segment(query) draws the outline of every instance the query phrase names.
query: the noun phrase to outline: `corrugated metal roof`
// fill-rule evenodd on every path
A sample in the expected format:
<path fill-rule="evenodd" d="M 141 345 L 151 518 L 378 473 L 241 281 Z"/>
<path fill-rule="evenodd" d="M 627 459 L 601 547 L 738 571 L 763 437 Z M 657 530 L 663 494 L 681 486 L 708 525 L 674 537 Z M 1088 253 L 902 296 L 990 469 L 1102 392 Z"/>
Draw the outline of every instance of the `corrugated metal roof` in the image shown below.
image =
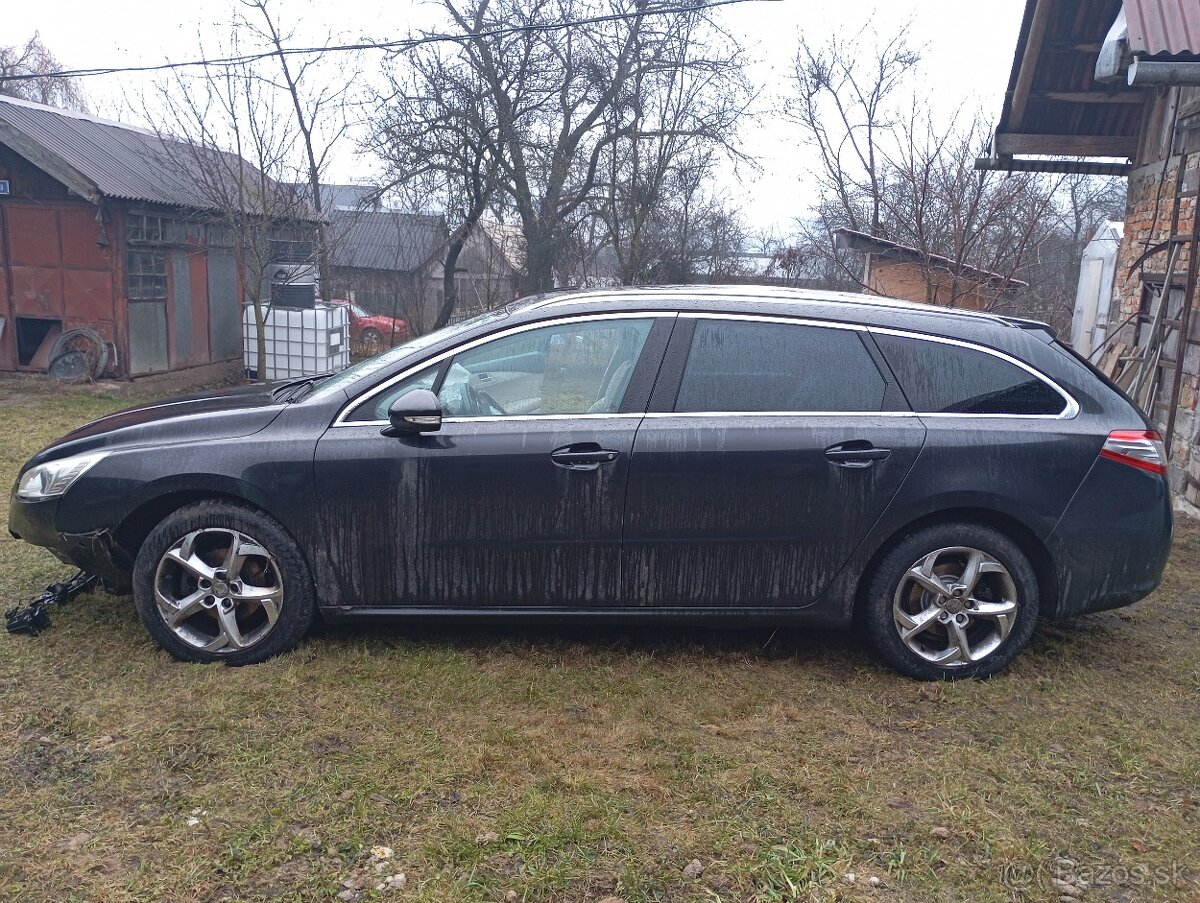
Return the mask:
<path fill-rule="evenodd" d="M 446 242 L 445 221 L 440 216 L 410 214 L 397 211 L 339 211 L 330 213 L 332 239 L 330 250 L 334 267 L 402 272 L 411 272 L 428 263 Z"/>
<path fill-rule="evenodd" d="M 1124 0 L 1130 50 L 1134 53 L 1180 55 L 1185 54 L 1200 55 L 1200 0 Z"/>
<path fill-rule="evenodd" d="M 203 209 L 214 208 L 211 192 L 206 198 L 197 170 L 203 165 L 191 147 L 164 139 L 150 131 L 26 101 L 0 96 L 0 140 L 13 145 L 13 150 L 27 157 L 37 154 L 31 161 L 85 196 L 97 193 L 105 197 Z M 231 173 L 248 164 L 231 154 L 221 154 L 220 165 Z"/>
<path fill-rule="evenodd" d="M 1096 51 L 1122 7 L 1122 0 L 1027 0 L 997 134 L 1102 136 L 1136 142 L 1143 114 L 1143 103 L 1122 85 L 1104 85 L 1095 81 Z M 1081 156 L 1120 156 L 1124 153 L 1081 152 Z M 1029 151 L 1029 153 L 1061 154 L 1061 150 Z M 1043 19 L 1041 33 L 1033 26 L 1038 18 Z M 1024 86 L 1021 73 L 1032 76 Z"/>

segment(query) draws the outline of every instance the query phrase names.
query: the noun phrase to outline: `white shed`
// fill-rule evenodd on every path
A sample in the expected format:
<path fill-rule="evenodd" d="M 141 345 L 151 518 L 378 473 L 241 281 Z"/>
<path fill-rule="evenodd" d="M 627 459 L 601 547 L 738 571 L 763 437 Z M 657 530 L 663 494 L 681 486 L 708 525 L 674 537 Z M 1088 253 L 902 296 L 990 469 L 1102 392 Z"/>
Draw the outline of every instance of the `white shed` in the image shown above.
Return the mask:
<path fill-rule="evenodd" d="M 1071 345 L 1081 355 L 1088 356 L 1104 342 L 1110 322 L 1118 250 L 1125 225 L 1119 221 L 1108 221 L 1098 228 L 1096 233 L 1083 250 L 1071 331 Z"/>

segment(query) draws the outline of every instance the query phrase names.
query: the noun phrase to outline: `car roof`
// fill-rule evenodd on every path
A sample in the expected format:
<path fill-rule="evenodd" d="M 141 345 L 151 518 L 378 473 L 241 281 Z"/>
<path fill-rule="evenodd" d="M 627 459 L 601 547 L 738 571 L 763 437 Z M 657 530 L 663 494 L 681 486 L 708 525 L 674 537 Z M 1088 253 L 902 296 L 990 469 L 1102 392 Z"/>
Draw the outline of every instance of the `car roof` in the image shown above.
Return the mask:
<path fill-rule="evenodd" d="M 953 308 L 866 294 L 748 284 L 744 285 L 692 285 L 610 288 L 546 293 L 515 301 L 508 307 L 512 314 L 581 309 L 583 313 L 599 303 L 611 310 L 670 309 L 785 315 L 917 330 L 948 335 L 964 332 L 973 333 L 1018 327 L 1044 332 L 1053 339 L 1053 331 L 1044 323 L 990 313 Z"/>

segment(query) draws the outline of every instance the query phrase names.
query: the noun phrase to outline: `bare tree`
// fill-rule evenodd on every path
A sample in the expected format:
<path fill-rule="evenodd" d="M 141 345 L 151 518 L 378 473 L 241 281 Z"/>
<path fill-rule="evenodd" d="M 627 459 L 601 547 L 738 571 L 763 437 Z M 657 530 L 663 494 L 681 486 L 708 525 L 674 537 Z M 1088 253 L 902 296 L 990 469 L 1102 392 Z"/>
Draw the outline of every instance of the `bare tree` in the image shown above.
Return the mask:
<path fill-rule="evenodd" d="M 717 151 L 738 162 L 747 162 L 732 138 L 751 95 L 744 76 L 740 48 L 705 17 L 692 12 L 670 21 L 662 36 L 661 66 L 634 69 L 629 85 L 615 97 L 606 114 L 610 133 L 624 135 L 604 147 L 604 188 L 592 205 L 607 229 L 606 241 L 615 258 L 622 285 L 645 280 L 661 258 L 675 250 L 667 223 L 688 192 L 695 192 L 695 174 L 709 178 Z"/>
<path fill-rule="evenodd" d="M 978 115 L 941 120 L 906 94 L 905 79 L 921 57 L 908 43 L 907 28 L 890 38 L 878 41 L 864 31 L 847 40 L 835 36 L 817 48 L 803 42 L 796 57 L 787 112 L 815 154 L 819 200 L 812 216 L 801 222 L 799 241 L 776 255 L 777 270 L 793 280 L 823 278 L 836 288 L 867 288 L 864 261 L 859 254 L 835 247 L 833 231 L 847 227 L 915 249 L 929 288 L 926 300 L 941 304 L 983 303 L 990 307 L 1011 306 L 1025 298 L 1016 290 L 1060 225 L 1060 179 L 1033 174 L 977 173 L 973 162 L 989 131 Z M 991 290 L 980 294 L 981 278 Z"/>
<path fill-rule="evenodd" d="M 664 192 L 664 200 L 650 223 L 652 229 L 643 237 L 644 269 L 635 276 L 638 283 L 679 284 L 739 281 L 747 275 L 743 265 L 746 251 L 751 244 L 751 238 L 740 210 L 717 190 L 707 160 L 701 159 L 673 170 Z M 619 267 L 615 274 L 621 278 Z"/>
<path fill-rule="evenodd" d="M 1127 183 L 1125 178 L 1070 175 L 1063 177 L 1056 193 L 1053 231 L 1027 258 L 1022 269 L 1022 277 L 1031 286 L 1016 300 L 1022 312 L 1048 322 L 1061 332 L 1068 332 L 1073 314 L 1084 248 L 1105 221 L 1124 219 Z"/>
<path fill-rule="evenodd" d="M 408 206 L 419 211 L 437 205 L 447 220 L 448 233 L 442 251 L 442 299 L 432 325 L 436 329 L 448 323 L 458 303 L 458 284 L 455 277 L 462 253 L 475 234 L 480 221 L 496 199 L 499 180 L 498 136 L 485 99 L 487 90 L 475 71 L 455 55 L 447 56 L 440 47 L 431 46 L 402 60 L 403 66 L 390 71 L 390 93 L 378 101 L 383 116 L 368 145 L 384 162 L 388 182 L 384 189 L 406 196 Z"/>
<path fill-rule="evenodd" d="M 155 122 L 163 147 L 157 163 L 187 181 L 195 201 L 194 219 L 206 226 L 209 249 L 226 248 L 231 253 L 245 293 L 253 308 L 257 337 L 257 370 L 260 381 L 266 376 L 265 302 L 282 242 L 312 243 L 315 219 L 304 193 L 296 188 L 298 133 L 285 105 L 287 99 L 248 64 L 216 66 L 180 75 L 159 86 L 154 97 L 147 99 L 148 118 Z M 228 56 L 240 55 L 236 30 L 231 36 Z"/>
<path fill-rule="evenodd" d="M 956 306 L 970 296 L 978 296 L 981 273 L 993 274 L 998 278 L 988 280 L 1002 290 L 988 294 L 985 303 L 991 310 L 1011 302 L 1015 280 L 1021 280 L 1031 255 L 1056 229 L 1056 194 L 1059 180 L 1034 174 L 980 173 L 974 170 L 974 160 L 987 139 L 988 129 L 978 117 L 961 127 L 956 120 L 938 129 L 928 111 L 916 110 L 893 131 L 899 147 L 886 156 L 877 200 L 881 213 L 878 234 L 919 250 L 931 301 Z"/>
<path fill-rule="evenodd" d="M 86 112 L 86 105 L 82 91 L 76 81 L 68 77 L 54 74 L 65 68 L 40 39 L 40 34 L 36 33 L 22 45 L 0 46 L 0 94 L 48 105 Z"/>
<path fill-rule="evenodd" d="M 494 125 L 491 152 L 499 164 L 503 188 L 521 223 L 526 243 L 526 271 L 521 289 L 525 293 L 548 290 L 555 286 L 555 267 L 579 225 L 593 215 L 590 205 L 603 178 L 601 163 L 618 142 L 651 135 L 642 133 L 630 116 L 639 87 L 645 89 L 669 70 L 692 71 L 712 62 L 699 53 L 680 53 L 689 17 L 698 22 L 708 14 L 673 10 L 629 0 L 442 0 L 454 24 L 468 39 L 463 47 L 466 61 L 484 86 L 489 121 Z M 561 27 L 564 22 L 607 16 L 584 27 Z M 661 121 L 660 137 L 680 128 L 679 122 Z M 684 127 L 696 133 L 698 124 L 691 119 Z"/>
<path fill-rule="evenodd" d="M 822 195 L 822 205 L 838 209 L 850 228 L 876 234 L 882 226 L 882 170 L 893 119 L 895 96 L 909 73 L 920 61 L 920 52 L 910 45 L 907 25 L 891 38 L 881 40 L 865 28 L 848 38 L 834 35 L 817 47 L 802 39 L 793 64 L 791 92 L 784 105 L 785 115 L 800 126 L 802 138 L 816 152 L 820 164 L 812 174 Z"/>
<path fill-rule="evenodd" d="M 322 66 L 322 55 L 290 56 L 284 50 L 293 34 L 284 32 L 268 0 L 241 0 L 243 15 L 234 27 L 246 31 L 271 49 L 278 71 L 278 79 L 269 74 L 261 76 L 289 98 L 302 155 L 303 180 L 308 186 L 308 199 L 317 216 L 317 257 L 322 297 L 325 302 L 330 301 L 333 280 L 332 251 L 321 190 L 321 184 L 333 150 L 350 126 L 348 115 L 348 97 L 352 84 L 350 77 L 331 77 L 327 66 Z M 356 72 L 353 60 L 339 60 L 341 72 Z"/>

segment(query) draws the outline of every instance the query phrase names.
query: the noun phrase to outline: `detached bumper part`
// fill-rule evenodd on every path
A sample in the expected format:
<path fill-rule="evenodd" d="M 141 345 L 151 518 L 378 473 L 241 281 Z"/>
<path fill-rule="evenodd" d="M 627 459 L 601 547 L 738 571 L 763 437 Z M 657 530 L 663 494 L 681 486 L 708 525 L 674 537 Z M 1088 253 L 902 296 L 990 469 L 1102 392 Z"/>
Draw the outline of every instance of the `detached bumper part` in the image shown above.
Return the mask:
<path fill-rule="evenodd" d="M 67 581 L 51 584 L 27 606 L 18 606 L 5 611 L 5 623 L 7 631 L 12 634 L 26 633 L 35 636 L 50 626 L 49 607 L 55 605 L 61 606 L 66 604 L 76 596 L 92 587 L 97 580 L 96 576 L 81 570 Z"/>

